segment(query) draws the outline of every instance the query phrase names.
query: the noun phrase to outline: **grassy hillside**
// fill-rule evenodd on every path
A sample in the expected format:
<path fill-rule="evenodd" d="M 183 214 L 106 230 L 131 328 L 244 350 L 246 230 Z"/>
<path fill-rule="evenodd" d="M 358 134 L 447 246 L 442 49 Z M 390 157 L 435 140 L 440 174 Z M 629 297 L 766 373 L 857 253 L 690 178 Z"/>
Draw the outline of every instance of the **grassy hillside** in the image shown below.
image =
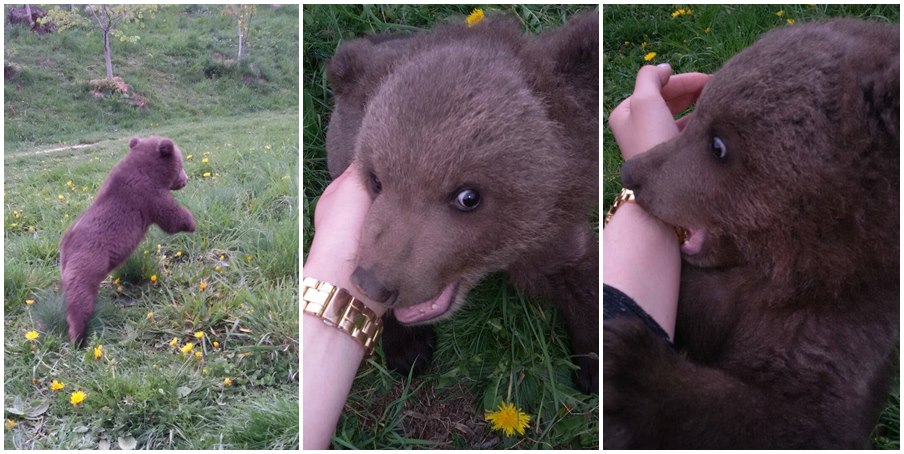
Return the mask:
<path fill-rule="evenodd" d="M 6 56 L 22 67 L 18 77 L 7 81 L 4 208 L 4 361 L 5 449 L 85 449 L 129 447 L 152 449 L 298 449 L 298 207 L 297 7 L 258 7 L 248 57 L 267 74 L 265 83 L 245 84 L 239 74 L 213 79 L 190 72 L 189 65 L 204 67 L 211 52 L 229 53 L 232 24 L 214 7 L 165 7 L 138 32 L 142 38 L 129 56 L 114 42 L 114 71 L 151 101 L 145 111 L 136 109 L 124 98 L 94 99 L 79 81 L 104 75 L 98 35 L 75 31 L 66 35 L 32 36 L 19 27 L 6 27 Z M 110 169 L 126 153 L 129 136 L 153 134 L 172 137 L 182 150 L 190 182 L 174 196 L 193 213 L 198 229 L 192 234 L 167 235 L 154 226 L 129 260 L 102 283 L 86 349 L 74 349 L 66 342 L 64 304 L 59 287 L 57 244 L 66 227 L 90 204 Z M 80 390 L 87 397 L 76 406 L 70 400 Z M 59 147 L 59 143 L 89 143 L 83 148 Z M 47 68 L 33 66 L 46 58 L 55 61 Z M 54 381 L 65 386 L 55 391 Z"/>
<path fill-rule="evenodd" d="M 604 111 L 606 115 L 633 90 L 636 74 L 642 65 L 669 62 L 675 73 L 696 71 L 710 73 L 715 71 L 732 56 L 752 44 L 759 35 L 771 29 L 785 25 L 790 21 L 805 22 L 834 17 L 856 17 L 876 21 L 899 23 L 900 5 L 693 5 L 689 7 L 669 5 L 609 5 L 604 8 L 604 101 Z M 886 407 L 877 423 L 872 440 L 876 448 L 899 449 L 899 375 L 894 373 Z M 604 200 L 611 201 L 621 188 L 620 173 L 622 158 L 610 130 L 606 127 L 603 148 L 604 170 Z M 651 52 L 657 53 L 649 63 L 643 58 Z M 677 10 L 690 8 L 690 14 L 676 14 Z"/>
<path fill-rule="evenodd" d="M 563 321 L 551 305 L 526 300 L 509 287 L 504 276 L 492 276 L 469 294 L 466 306 L 450 320 L 437 324 L 438 346 L 431 369 L 424 375 L 413 379 L 387 371 L 380 354 L 361 367 L 333 441 L 333 448 L 537 448 L 542 449 L 599 448 L 599 397 L 582 394 L 572 386 L 568 344 Z M 304 247 L 306 251 L 313 234 L 313 214 L 317 199 L 330 180 L 326 169 L 325 134 L 331 111 L 331 93 L 324 73 L 326 64 L 340 41 L 386 31 L 418 31 L 445 21 L 463 21 L 475 6 L 467 5 L 307 6 L 303 9 L 304 182 Z M 526 30 L 534 33 L 560 26 L 572 15 L 587 8 L 578 6 L 507 5 L 482 8 L 488 13 L 507 12 L 517 15 Z M 502 401 L 512 402 L 532 417 L 525 436 L 508 437 L 490 430 L 483 411 L 492 410 Z"/>
<path fill-rule="evenodd" d="M 122 96 L 110 96 L 99 99 L 92 97 L 87 81 L 105 77 L 101 33 L 94 29 L 71 29 L 59 34 L 37 35 L 21 25 L 7 25 L 4 40 L 5 62 L 19 67 L 19 75 L 5 83 L 5 149 L 14 151 L 40 144 L 87 142 L 116 137 L 155 124 L 202 121 L 211 116 L 229 116 L 269 110 L 298 109 L 298 7 L 293 5 L 275 7 L 260 5 L 253 16 L 245 63 L 236 68 L 217 62 L 217 58 L 234 59 L 237 49 L 237 34 L 233 18 L 223 14 L 221 5 L 183 5 L 163 7 L 140 24 L 124 24 L 121 29 L 126 35 L 136 35 L 141 38 L 135 43 L 115 41 L 111 44 L 114 73 L 130 85 L 132 91 L 147 98 L 146 109 L 136 109 Z"/>

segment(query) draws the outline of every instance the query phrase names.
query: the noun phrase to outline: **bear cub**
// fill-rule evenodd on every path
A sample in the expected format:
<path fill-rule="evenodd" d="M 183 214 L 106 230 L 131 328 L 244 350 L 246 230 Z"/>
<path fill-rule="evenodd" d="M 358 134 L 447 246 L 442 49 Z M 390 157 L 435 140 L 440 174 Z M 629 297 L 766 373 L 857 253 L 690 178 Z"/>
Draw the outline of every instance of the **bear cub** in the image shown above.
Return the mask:
<path fill-rule="evenodd" d="M 391 369 L 420 372 L 430 364 L 434 345 L 433 323 L 448 318 L 463 305 L 468 292 L 488 274 L 505 270 L 518 290 L 556 303 L 568 326 L 578 388 L 586 393 L 598 390 L 598 241 L 587 219 L 598 197 L 598 12 L 592 11 L 575 16 L 565 27 L 536 36 L 524 35 L 517 20 L 503 16 L 490 17 L 470 28 L 462 21 L 412 35 L 384 35 L 348 41 L 339 46 L 327 69 L 335 104 L 326 138 L 330 173 L 337 177 L 353 161 L 358 162 L 360 180 L 374 200 L 363 229 L 352 282 L 366 296 L 393 308 L 384 319 L 383 350 Z"/>
<path fill-rule="evenodd" d="M 638 205 L 665 223 L 686 228 L 691 234 L 681 248 L 683 260 L 674 349 L 654 337 L 640 322 L 626 318 L 606 321 L 604 332 L 603 449 L 865 449 L 887 396 L 892 360 L 897 357 L 900 313 L 900 246 L 899 25 L 842 19 L 777 28 L 728 61 L 706 85 L 684 130 L 677 137 L 625 162 L 621 176 L 626 187 L 634 191 Z"/>
<path fill-rule="evenodd" d="M 110 272 L 124 262 L 142 240 L 151 224 L 156 224 L 168 234 L 195 231 L 195 222 L 191 213 L 177 202 L 169 191 L 183 189 L 188 179 L 179 148 L 169 138 L 153 137 L 143 138 L 134 137 L 129 142 L 129 153 L 111 171 L 93 203 L 76 220 L 63 236 L 59 247 L 62 285 L 67 308 L 68 333 L 71 343 L 81 345 L 85 338 L 87 325 L 93 314 L 99 285 Z"/>

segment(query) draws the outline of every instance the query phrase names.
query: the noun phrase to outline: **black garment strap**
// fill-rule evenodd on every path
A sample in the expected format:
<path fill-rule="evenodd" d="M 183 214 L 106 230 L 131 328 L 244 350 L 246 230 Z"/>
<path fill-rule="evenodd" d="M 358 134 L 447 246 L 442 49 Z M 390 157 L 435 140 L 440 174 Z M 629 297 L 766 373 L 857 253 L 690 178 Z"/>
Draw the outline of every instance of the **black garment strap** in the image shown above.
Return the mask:
<path fill-rule="evenodd" d="M 653 334 L 661 338 L 670 346 L 673 346 L 667 334 L 662 327 L 631 298 L 619 290 L 604 283 L 603 301 L 604 311 L 604 321 L 624 316 L 633 316 L 639 318 Z"/>

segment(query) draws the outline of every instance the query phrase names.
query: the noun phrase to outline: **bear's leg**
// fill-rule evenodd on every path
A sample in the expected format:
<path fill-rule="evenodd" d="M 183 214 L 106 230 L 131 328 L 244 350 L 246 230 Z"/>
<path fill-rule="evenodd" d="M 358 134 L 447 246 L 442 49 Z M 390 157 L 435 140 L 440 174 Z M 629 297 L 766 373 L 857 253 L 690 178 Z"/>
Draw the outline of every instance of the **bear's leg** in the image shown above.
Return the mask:
<path fill-rule="evenodd" d="M 391 369 L 407 375 L 411 370 L 415 376 L 427 370 L 432 362 L 435 339 L 433 327 L 428 325 L 414 326 L 405 326 L 398 322 L 390 312 L 383 316 L 382 349 L 388 365 Z"/>
<path fill-rule="evenodd" d="M 100 283 L 106 275 L 106 261 L 101 259 L 102 265 L 93 257 L 90 262 L 75 260 L 75 257 L 71 257 L 62 276 L 63 284 L 63 291 L 66 303 L 66 315 L 69 328 L 68 329 L 69 338 L 73 345 L 80 347 L 85 340 L 87 326 L 93 315 L 97 296 Z"/>

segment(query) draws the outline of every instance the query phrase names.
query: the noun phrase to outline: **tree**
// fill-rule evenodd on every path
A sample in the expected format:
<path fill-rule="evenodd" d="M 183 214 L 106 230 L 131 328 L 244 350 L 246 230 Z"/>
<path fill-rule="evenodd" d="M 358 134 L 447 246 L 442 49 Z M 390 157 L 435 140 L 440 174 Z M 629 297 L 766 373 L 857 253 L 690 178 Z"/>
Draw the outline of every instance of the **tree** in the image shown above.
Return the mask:
<path fill-rule="evenodd" d="M 84 10 L 86 14 L 82 15 L 79 8 L 74 8 L 67 10 L 57 7 L 52 8 L 42 21 L 53 21 L 57 26 L 57 30 L 61 32 L 74 27 L 92 27 L 101 31 L 103 39 L 104 57 L 107 79 L 112 80 L 114 76 L 113 71 L 110 44 L 110 36 L 124 42 L 136 42 L 141 38 L 137 36 L 129 36 L 116 29 L 120 24 L 132 22 L 140 23 L 146 15 L 155 13 L 158 7 L 157 5 L 107 5 L 85 5 Z"/>
<path fill-rule="evenodd" d="M 238 37 L 238 48 L 236 61 L 240 61 L 244 56 L 247 44 L 247 40 L 250 32 L 250 21 L 256 9 L 256 5 L 227 5 L 224 9 L 224 14 L 234 17 L 237 21 Z"/>

